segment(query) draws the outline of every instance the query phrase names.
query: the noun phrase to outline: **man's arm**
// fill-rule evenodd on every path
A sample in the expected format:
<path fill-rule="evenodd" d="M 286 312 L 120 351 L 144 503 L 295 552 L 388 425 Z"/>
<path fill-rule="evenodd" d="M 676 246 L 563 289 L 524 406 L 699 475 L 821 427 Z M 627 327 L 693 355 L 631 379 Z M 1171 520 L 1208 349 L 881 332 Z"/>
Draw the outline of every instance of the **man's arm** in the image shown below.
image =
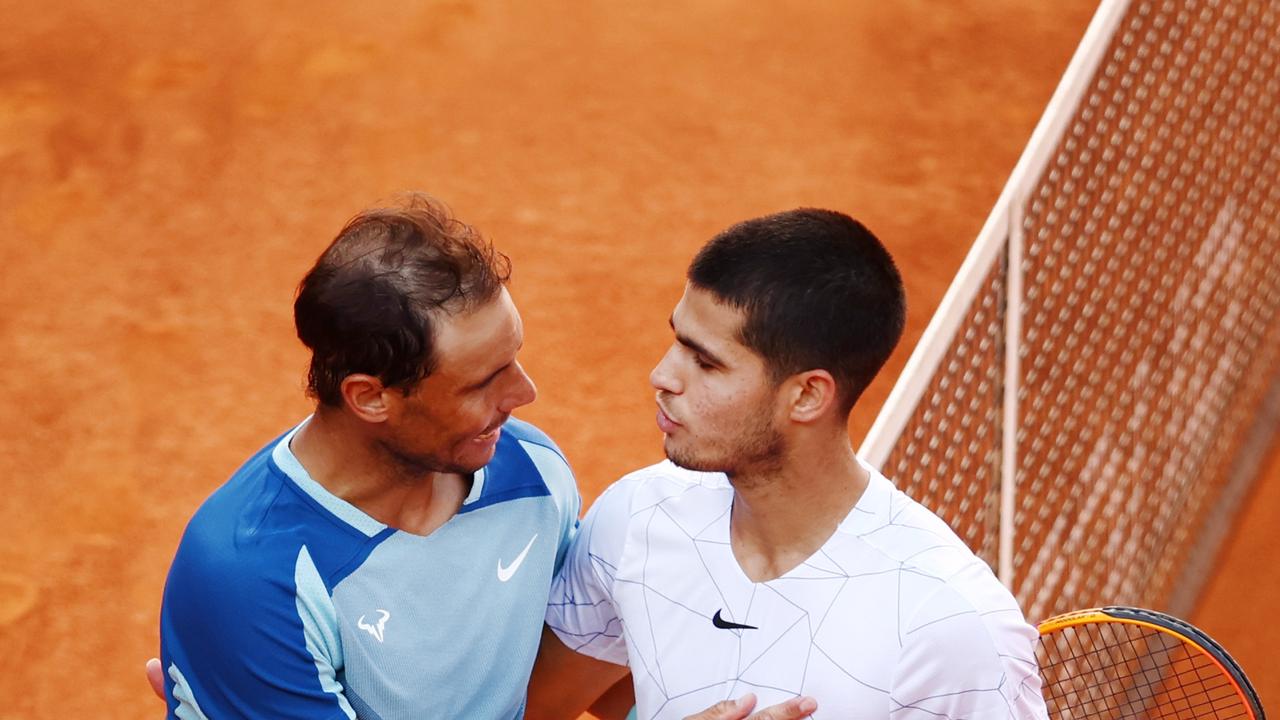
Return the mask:
<path fill-rule="evenodd" d="M 525 716 L 527 720 L 570 720 L 579 716 L 616 683 L 628 675 L 628 668 L 580 654 L 568 648 L 553 631 L 544 627 L 542 642 L 531 680 Z M 756 696 L 749 694 L 741 698 L 723 701 L 685 720 L 802 720 L 817 710 L 817 703 L 810 697 L 800 697 L 751 713 L 756 703 Z M 596 716 L 604 720 L 618 720 L 625 715 L 625 709 L 621 715 Z"/>
<path fill-rule="evenodd" d="M 1036 631 L 1025 622 L 1014 601 L 983 603 L 981 611 L 954 590 L 944 587 L 924 602 L 904 628 L 903 645 L 894 674 L 891 695 L 894 720 L 935 720 L 940 717 L 962 717 L 974 720 L 1047 720 L 1035 657 Z"/>
<path fill-rule="evenodd" d="M 529 720 L 566 720 L 578 717 L 612 686 L 628 674 L 628 667 L 597 659 L 574 651 L 567 647 L 553 631 L 544 626 L 541 644 L 530 682 L 525 718 Z"/>
<path fill-rule="evenodd" d="M 592 704 L 587 712 L 599 720 L 625 720 L 636 704 L 633 680 L 629 673 L 617 682 Z"/>
<path fill-rule="evenodd" d="M 802 720 L 817 710 L 816 702 L 812 698 L 804 697 L 795 698 L 762 710 L 749 716 L 756 702 L 755 695 L 747 694 L 741 698 L 723 701 L 700 713 L 684 720 Z M 620 720 L 625 717 L 634 700 L 624 702 L 610 696 L 610 701 L 606 707 L 598 701 L 590 707 L 591 713 L 601 720 Z M 147 661 L 145 672 L 153 693 L 161 700 L 165 699 L 163 674 L 159 658 L 152 658 Z M 535 700 L 531 696 L 531 702 L 549 710 L 540 709 L 536 712 L 561 712 L 554 703 L 549 704 L 542 696 Z M 559 648 L 552 652 L 558 654 L 567 649 L 556 639 Z M 621 677 L 614 687 L 622 689 L 623 681 Z M 625 697 L 634 699 L 632 693 L 627 693 Z M 548 633 L 544 629 L 544 643 Z M 563 715 L 560 717 L 574 717 L 574 715 Z M 536 716 L 527 712 L 526 717 Z M 595 663 L 603 662 L 587 658 Z M 550 683 L 558 681 L 549 680 L 543 682 Z"/>
<path fill-rule="evenodd" d="M 211 523 L 198 524 L 199 512 L 181 542 L 167 578 L 161 609 L 161 674 L 171 717 L 251 718 L 270 717 L 282 720 L 347 720 L 356 716 L 337 678 L 344 661 L 336 615 L 324 582 L 305 545 L 297 549 L 261 546 L 227 548 L 229 541 L 222 525 Z"/>

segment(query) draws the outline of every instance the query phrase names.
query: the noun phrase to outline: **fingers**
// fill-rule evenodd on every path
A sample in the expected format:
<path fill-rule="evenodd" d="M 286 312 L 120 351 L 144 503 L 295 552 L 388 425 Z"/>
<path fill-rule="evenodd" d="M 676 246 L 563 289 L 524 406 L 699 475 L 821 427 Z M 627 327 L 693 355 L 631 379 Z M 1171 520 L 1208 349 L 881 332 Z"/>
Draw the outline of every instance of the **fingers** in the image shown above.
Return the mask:
<path fill-rule="evenodd" d="M 798 697 L 763 709 L 749 716 L 746 720 L 800 720 L 808 717 L 817 710 L 817 703 L 812 697 Z"/>
<path fill-rule="evenodd" d="M 797 697 L 750 714 L 757 701 L 755 695 L 748 693 L 739 699 L 722 701 L 698 714 L 684 718 L 688 720 L 799 720 L 808 717 L 817 710 L 817 703 L 812 697 Z"/>
<path fill-rule="evenodd" d="M 753 694 L 749 693 L 735 700 L 731 699 L 722 701 L 699 713 L 685 718 L 685 720 L 742 720 L 747 717 L 756 704 L 756 698 Z"/>
<path fill-rule="evenodd" d="M 145 671 L 147 680 L 154 694 L 162 700 L 165 700 L 165 686 L 163 672 L 160 660 L 153 657 L 146 662 Z"/>

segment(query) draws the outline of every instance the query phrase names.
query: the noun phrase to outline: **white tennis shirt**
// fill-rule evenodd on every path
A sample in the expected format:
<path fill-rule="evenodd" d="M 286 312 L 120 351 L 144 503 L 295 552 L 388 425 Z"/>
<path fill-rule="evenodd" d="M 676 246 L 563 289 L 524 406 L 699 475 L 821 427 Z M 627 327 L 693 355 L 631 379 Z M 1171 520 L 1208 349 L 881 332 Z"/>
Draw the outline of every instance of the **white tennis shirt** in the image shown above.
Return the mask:
<path fill-rule="evenodd" d="M 1034 652 L 1037 633 L 1024 619 L 1013 597 L 946 524 L 872 470 L 870 485 L 831 538 L 807 561 L 777 579 L 757 584 L 744 575 L 730 548 L 729 522 L 733 490 L 724 474 L 691 472 L 664 462 L 623 477 L 593 504 L 554 584 L 546 622 L 569 647 L 596 658 L 632 667 L 639 718 L 682 718 L 724 699 L 755 692 L 761 708 L 799 695 L 813 695 L 820 708 L 813 718 L 971 719 L 1047 719 Z"/>

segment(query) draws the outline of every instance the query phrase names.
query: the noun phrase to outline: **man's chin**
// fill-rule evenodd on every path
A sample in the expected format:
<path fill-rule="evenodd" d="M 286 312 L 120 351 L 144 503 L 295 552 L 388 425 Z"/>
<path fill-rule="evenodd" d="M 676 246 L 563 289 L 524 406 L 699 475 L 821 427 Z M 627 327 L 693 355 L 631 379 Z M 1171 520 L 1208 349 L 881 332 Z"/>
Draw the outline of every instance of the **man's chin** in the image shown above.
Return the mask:
<path fill-rule="evenodd" d="M 663 447 L 668 460 L 678 467 L 688 470 L 698 472 L 720 472 L 726 469 L 722 464 L 716 464 L 669 447 Z"/>
<path fill-rule="evenodd" d="M 723 473 L 733 480 L 743 473 L 773 473 L 782 467 L 784 453 L 780 446 L 771 448 L 770 452 L 757 455 L 753 455 L 745 451 L 740 451 L 731 455 L 718 457 L 698 456 L 682 448 L 672 448 L 668 442 L 663 448 L 668 460 L 680 468 L 696 472 Z"/>
<path fill-rule="evenodd" d="M 454 473 L 463 475 L 474 474 L 489 464 L 496 453 L 491 451 L 480 458 L 468 458 L 455 463 L 448 467 L 448 471 Z"/>
<path fill-rule="evenodd" d="M 432 468 L 434 472 L 466 476 L 474 474 L 489 464 L 496 453 L 492 448 L 488 452 L 480 453 L 473 452 L 461 455 L 456 455 L 446 460 L 437 460 Z"/>

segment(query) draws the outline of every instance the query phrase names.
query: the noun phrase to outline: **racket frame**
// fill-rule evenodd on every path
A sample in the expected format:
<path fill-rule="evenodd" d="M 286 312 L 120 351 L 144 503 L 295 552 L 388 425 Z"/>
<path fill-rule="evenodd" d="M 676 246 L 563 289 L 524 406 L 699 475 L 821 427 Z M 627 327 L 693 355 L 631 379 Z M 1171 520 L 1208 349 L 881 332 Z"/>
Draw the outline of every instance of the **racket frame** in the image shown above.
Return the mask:
<path fill-rule="evenodd" d="M 1223 675 L 1229 677 L 1240 700 L 1250 711 L 1254 720 L 1265 720 L 1265 715 L 1258 697 L 1243 670 L 1226 651 L 1222 646 L 1201 630 L 1186 622 L 1160 612 L 1139 608 L 1123 606 L 1105 606 L 1063 613 L 1045 620 L 1037 626 L 1040 636 L 1047 635 L 1074 626 L 1102 622 L 1131 624 L 1152 629 L 1193 645 L 1209 657 Z"/>

